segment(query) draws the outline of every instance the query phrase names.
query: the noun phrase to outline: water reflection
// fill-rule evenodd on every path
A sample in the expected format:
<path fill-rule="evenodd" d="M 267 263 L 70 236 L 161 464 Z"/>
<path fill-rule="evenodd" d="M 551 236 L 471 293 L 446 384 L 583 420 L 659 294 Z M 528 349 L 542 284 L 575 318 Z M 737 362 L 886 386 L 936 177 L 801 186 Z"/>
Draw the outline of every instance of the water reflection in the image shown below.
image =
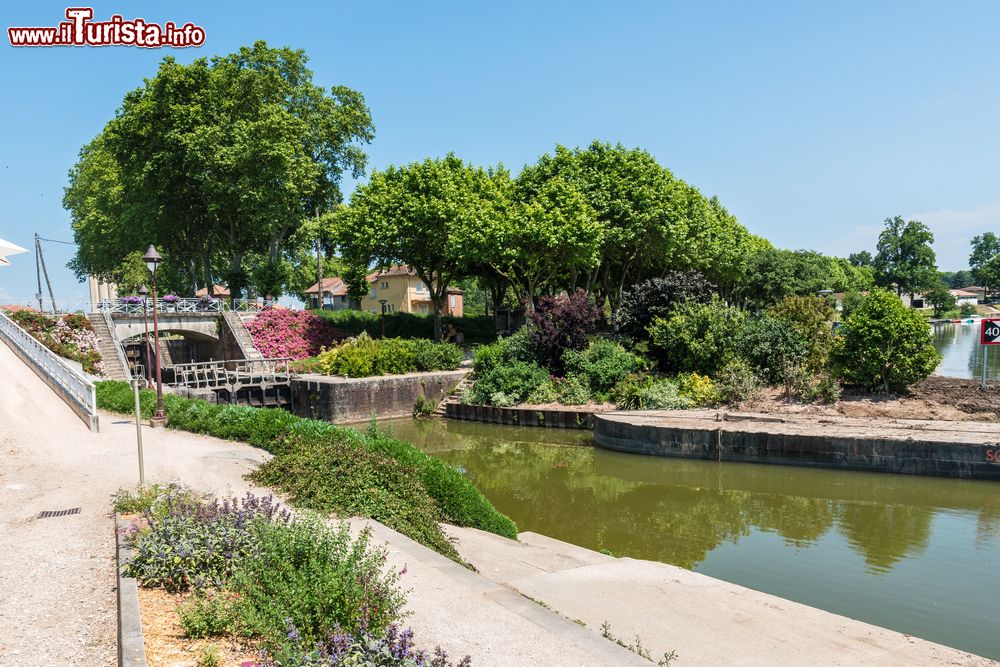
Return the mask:
<path fill-rule="evenodd" d="M 996 483 L 762 465 L 679 460 L 616 453 L 594 448 L 589 432 L 506 427 L 465 422 L 404 420 L 392 423 L 394 433 L 451 464 L 463 467 L 487 497 L 525 529 L 617 555 L 667 562 L 795 600 L 1000 659 L 1000 648 L 993 632 L 1000 609 L 997 597 L 981 594 L 984 582 L 993 581 L 1000 562 L 1000 495 Z"/>
<path fill-rule="evenodd" d="M 978 379 L 982 377 L 983 348 L 980 344 L 980 321 L 971 324 L 965 323 L 942 323 L 933 325 L 934 346 L 942 356 L 942 360 L 935 372 L 936 374 L 951 377 Z M 1000 346 L 993 346 L 987 356 L 987 379 L 1000 379 Z"/>

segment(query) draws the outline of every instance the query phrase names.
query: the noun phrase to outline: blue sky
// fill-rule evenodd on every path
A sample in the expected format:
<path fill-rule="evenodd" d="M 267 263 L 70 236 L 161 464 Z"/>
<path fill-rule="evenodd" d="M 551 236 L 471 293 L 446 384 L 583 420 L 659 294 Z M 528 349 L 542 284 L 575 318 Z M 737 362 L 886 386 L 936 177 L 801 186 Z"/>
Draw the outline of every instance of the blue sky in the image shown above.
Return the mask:
<path fill-rule="evenodd" d="M 964 268 L 971 235 L 1000 228 L 1000 42 L 996 39 L 1000 5 L 994 2 L 730 2 L 455 2 L 451 3 L 331 2 L 203 2 L 107 2 L 93 4 L 97 20 L 117 13 L 158 23 L 191 21 L 206 28 L 207 41 L 200 49 L 76 48 L 12 49 L 4 36 L 0 51 L 3 103 L 0 107 L 0 236 L 30 248 L 32 234 L 71 241 L 69 217 L 60 204 L 67 173 L 80 147 L 99 132 L 127 91 L 139 85 L 168 53 L 183 61 L 230 52 L 257 39 L 307 50 L 318 84 L 346 84 L 364 92 L 375 119 L 376 138 L 367 151 L 374 169 L 453 151 L 471 162 L 519 168 L 556 144 L 583 145 L 596 138 L 646 148 L 678 176 L 721 199 L 746 226 L 781 246 L 842 254 L 873 247 L 883 219 L 899 213 L 931 224 L 942 270 Z M 55 26 L 68 5 L 38 0 L 3 12 L 3 25 Z M 0 301 L 35 293 L 33 259 L 23 254 L 0 272 Z M 51 244 L 45 246 L 57 296 L 84 296 L 85 290 L 64 267 L 73 248 Z"/>

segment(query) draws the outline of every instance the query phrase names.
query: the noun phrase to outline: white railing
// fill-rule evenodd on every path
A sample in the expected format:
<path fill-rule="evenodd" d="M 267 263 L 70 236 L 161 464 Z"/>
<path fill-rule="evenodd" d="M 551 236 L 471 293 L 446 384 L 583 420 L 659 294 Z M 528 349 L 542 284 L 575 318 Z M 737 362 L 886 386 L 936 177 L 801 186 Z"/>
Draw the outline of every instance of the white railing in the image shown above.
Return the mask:
<path fill-rule="evenodd" d="M 98 431 L 98 421 L 95 386 L 92 382 L 72 368 L 60 357 L 46 347 L 0 311 L 0 334 L 11 346 L 14 351 L 39 374 L 90 427 L 92 431 Z"/>
<path fill-rule="evenodd" d="M 251 299 L 237 299 L 231 307 L 229 300 L 209 298 L 180 298 L 168 300 L 161 298 L 157 299 L 156 308 L 157 313 L 191 313 L 222 312 L 232 310 L 246 312 L 257 312 L 267 307 L 265 303 Z M 122 297 L 124 298 L 102 300 L 96 306 L 99 311 L 115 314 L 140 315 L 145 311 L 152 314 L 152 299 L 146 299 L 145 306 L 141 297 Z"/>

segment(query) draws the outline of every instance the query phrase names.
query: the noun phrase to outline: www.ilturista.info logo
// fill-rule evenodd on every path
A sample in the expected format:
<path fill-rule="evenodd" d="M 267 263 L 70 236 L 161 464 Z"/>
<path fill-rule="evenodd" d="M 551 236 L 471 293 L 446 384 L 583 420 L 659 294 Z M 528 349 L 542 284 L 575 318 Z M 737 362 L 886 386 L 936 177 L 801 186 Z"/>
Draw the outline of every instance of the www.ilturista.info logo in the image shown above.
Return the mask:
<path fill-rule="evenodd" d="M 8 34 L 11 45 L 16 47 L 41 46 L 135 46 L 147 48 L 174 47 L 198 47 L 205 42 L 206 35 L 204 29 L 189 22 L 179 27 L 173 22 L 167 22 L 162 26 L 155 23 L 148 23 L 142 18 L 126 20 L 120 15 L 112 15 L 108 21 L 92 22 L 94 13 L 91 7 L 73 7 L 65 9 L 66 20 L 53 27 L 8 27 Z"/>

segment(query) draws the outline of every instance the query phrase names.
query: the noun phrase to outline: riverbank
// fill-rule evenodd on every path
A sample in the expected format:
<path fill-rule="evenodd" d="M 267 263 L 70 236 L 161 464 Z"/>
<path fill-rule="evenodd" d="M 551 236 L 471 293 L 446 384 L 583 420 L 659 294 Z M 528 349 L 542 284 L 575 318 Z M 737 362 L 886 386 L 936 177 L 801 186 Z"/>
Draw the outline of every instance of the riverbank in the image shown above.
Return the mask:
<path fill-rule="evenodd" d="M 790 414 L 779 416 L 762 413 L 740 413 L 712 410 L 680 411 L 616 411 L 595 416 L 594 437 L 598 446 L 629 453 L 720 461 L 764 463 L 1000 481 L 1000 424 L 985 422 L 949 422 L 926 420 L 870 419 Z"/>

